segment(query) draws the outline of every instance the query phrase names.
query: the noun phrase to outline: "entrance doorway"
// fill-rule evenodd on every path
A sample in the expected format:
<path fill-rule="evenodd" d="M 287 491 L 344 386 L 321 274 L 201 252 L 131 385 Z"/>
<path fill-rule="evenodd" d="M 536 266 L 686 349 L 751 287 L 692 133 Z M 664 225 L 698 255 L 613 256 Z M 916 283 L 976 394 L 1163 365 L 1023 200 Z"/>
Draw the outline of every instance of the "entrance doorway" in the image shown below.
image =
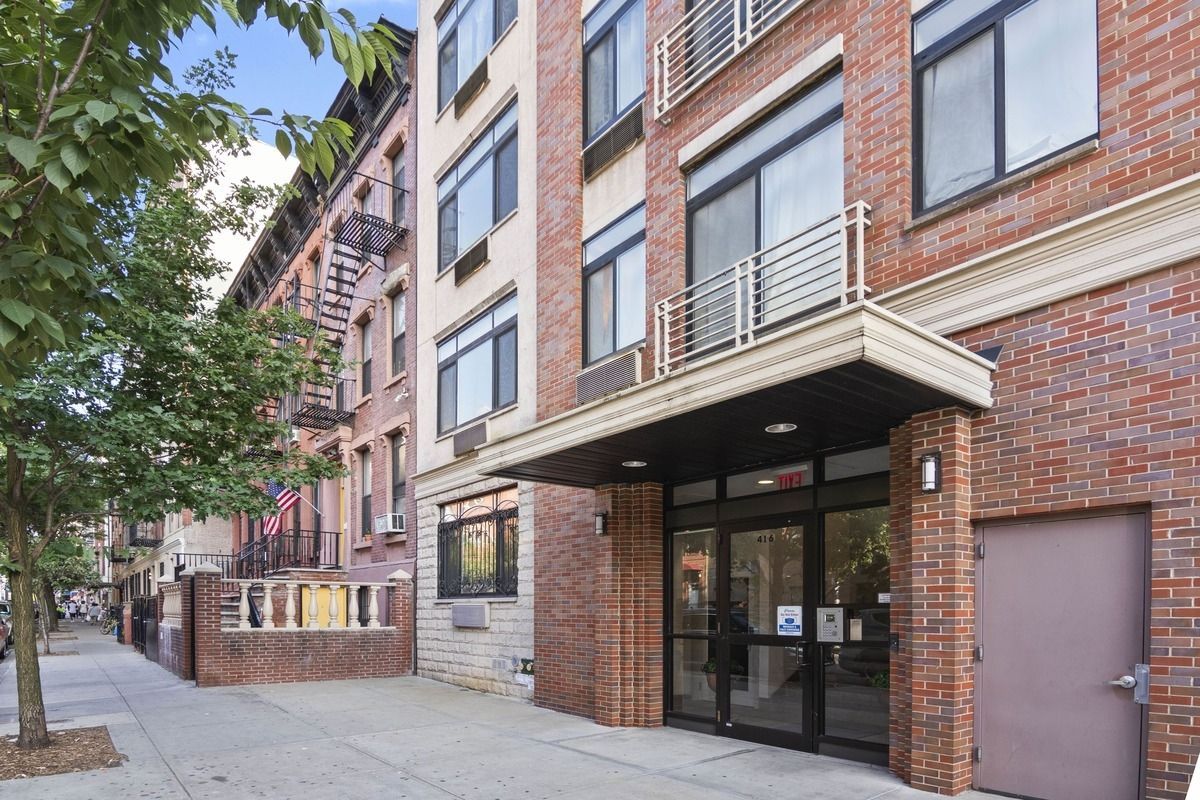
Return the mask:
<path fill-rule="evenodd" d="M 976 666 L 976 744 L 979 748 L 974 781 L 979 788 L 1037 800 L 1125 800 L 1139 797 L 1144 734 L 1148 676 L 1138 666 L 1145 663 L 1147 515 L 1136 513 L 982 525 L 976 531 L 985 556 L 977 562 L 977 642 L 984 646 L 983 659 Z"/>
<path fill-rule="evenodd" d="M 668 574 L 666 715 L 668 724 L 810 752 L 829 752 L 879 763 L 886 762 L 889 712 L 889 549 L 886 477 L 822 480 L 825 471 L 819 461 L 811 467 L 817 474 L 796 491 L 744 501 L 735 495 L 746 482 L 733 475 L 718 482 L 713 503 L 668 514 L 668 524 L 710 518 L 702 524 L 674 525 L 667 530 Z M 756 511 L 778 509 L 790 503 L 792 512 L 750 516 Z M 691 485 L 683 487 L 690 500 L 698 489 Z M 748 484 L 758 486 L 767 478 L 757 477 Z"/>

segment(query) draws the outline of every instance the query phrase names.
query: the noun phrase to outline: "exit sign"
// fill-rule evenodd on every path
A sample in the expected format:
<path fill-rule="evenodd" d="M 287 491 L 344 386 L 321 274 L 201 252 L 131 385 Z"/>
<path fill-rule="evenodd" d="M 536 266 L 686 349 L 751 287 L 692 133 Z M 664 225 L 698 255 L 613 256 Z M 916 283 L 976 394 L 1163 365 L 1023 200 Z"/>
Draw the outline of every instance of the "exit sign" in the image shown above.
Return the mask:
<path fill-rule="evenodd" d="M 782 474 L 777 477 L 777 483 L 779 490 L 787 489 L 798 488 L 807 484 L 807 466 L 795 471 Z"/>

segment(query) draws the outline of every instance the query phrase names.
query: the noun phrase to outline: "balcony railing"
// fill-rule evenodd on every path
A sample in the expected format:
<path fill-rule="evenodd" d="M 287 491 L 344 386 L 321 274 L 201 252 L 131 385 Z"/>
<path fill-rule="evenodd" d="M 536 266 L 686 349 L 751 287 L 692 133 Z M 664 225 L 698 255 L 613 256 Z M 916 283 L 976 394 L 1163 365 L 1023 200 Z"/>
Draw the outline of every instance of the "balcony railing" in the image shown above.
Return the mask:
<path fill-rule="evenodd" d="M 205 564 L 211 564 L 220 568 L 224 579 L 230 579 L 235 578 L 236 556 L 228 553 L 223 554 L 203 553 L 176 553 L 175 560 L 174 579 L 179 580 L 183 570 Z"/>
<path fill-rule="evenodd" d="M 752 345 L 758 335 L 781 328 L 821 309 L 865 298 L 870 289 L 864 283 L 863 266 L 864 231 L 869 225 L 870 206 L 860 201 L 780 242 L 758 252 L 658 302 L 655 311 L 656 374 L 663 377 L 672 370 L 730 349 Z"/>
<path fill-rule="evenodd" d="M 162 541 L 162 532 L 155 524 L 151 523 L 126 524 L 126 544 L 133 547 L 157 547 Z"/>
<path fill-rule="evenodd" d="M 655 115 L 660 119 L 672 108 L 698 89 L 746 48 L 773 28 L 793 11 L 805 4 L 808 0 L 702 0 L 691 9 L 656 43 L 654 65 Z"/>
<path fill-rule="evenodd" d="M 235 576 L 240 579 L 258 579 L 282 569 L 327 569 L 340 567 L 340 553 L 341 533 L 336 531 L 318 531 L 293 529 L 272 537 L 262 538 L 248 544 L 236 556 Z"/>

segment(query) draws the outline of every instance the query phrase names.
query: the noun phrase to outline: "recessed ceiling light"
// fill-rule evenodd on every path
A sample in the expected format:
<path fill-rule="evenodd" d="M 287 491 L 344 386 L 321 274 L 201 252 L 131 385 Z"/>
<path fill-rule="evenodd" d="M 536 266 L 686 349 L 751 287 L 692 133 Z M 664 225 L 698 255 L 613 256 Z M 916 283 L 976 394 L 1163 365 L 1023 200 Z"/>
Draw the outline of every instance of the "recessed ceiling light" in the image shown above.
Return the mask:
<path fill-rule="evenodd" d="M 797 430 L 797 425 L 792 423 L 777 423 L 766 426 L 765 431 L 769 433 L 776 434 L 791 432 Z"/>
<path fill-rule="evenodd" d="M 775 481 L 772 479 L 763 479 L 756 482 L 760 485 L 773 485 Z"/>
<path fill-rule="evenodd" d="M 647 462 L 636 460 L 630 460 L 622 462 L 622 466 L 630 468 L 641 468 L 647 466 Z"/>

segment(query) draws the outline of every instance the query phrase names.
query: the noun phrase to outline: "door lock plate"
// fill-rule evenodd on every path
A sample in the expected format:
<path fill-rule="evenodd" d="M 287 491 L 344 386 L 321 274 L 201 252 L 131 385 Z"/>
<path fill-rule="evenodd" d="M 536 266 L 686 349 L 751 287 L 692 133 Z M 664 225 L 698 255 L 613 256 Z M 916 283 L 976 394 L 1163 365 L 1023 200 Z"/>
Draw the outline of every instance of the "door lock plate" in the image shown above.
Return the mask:
<path fill-rule="evenodd" d="M 1136 684 L 1133 688 L 1133 702 L 1141 704 L 1149 704 L 1150 700 L 1149 692 L 1150 684 L 1150 671 L 1149 664 L 1139 663 L 1134 665 L 1134 676 L 1136 680 Z"/>

